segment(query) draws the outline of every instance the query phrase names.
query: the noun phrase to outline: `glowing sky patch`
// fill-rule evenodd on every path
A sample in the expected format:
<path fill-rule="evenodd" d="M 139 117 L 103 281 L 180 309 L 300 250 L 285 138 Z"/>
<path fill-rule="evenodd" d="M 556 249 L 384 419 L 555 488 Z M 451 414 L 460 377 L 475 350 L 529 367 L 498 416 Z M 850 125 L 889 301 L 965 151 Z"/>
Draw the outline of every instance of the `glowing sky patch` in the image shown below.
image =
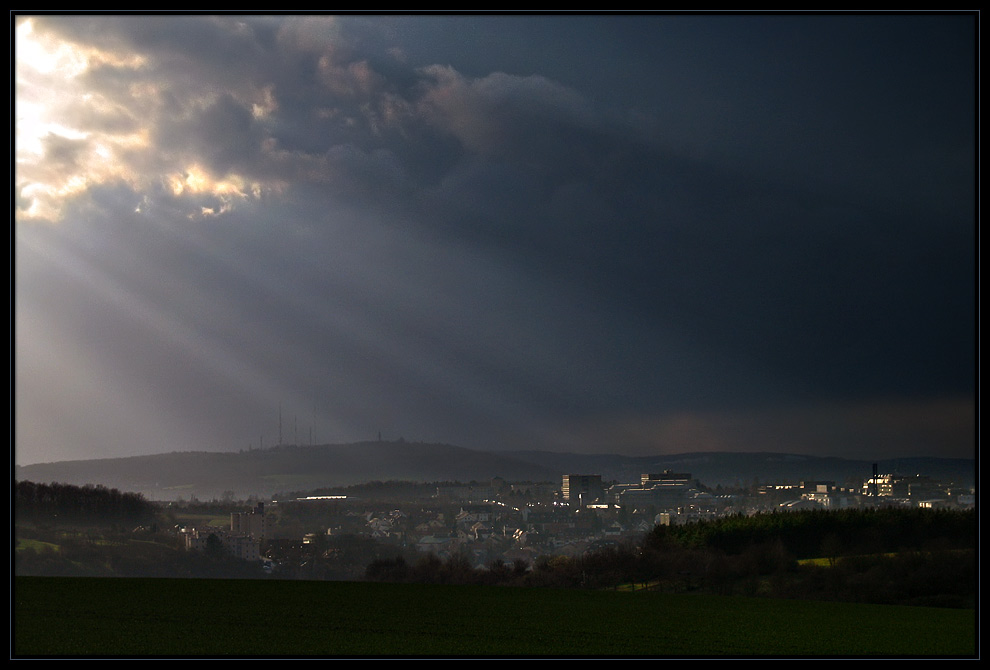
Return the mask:
<path fill-rule="evenodd" d="M 33 19 L 25 19 L 17 26 L 16 107 L 17 184 L 22 202 L 21 213 L 26 219 L 57 220 L 62 216 L 64 200 L 96 186 L 119 180 L 144 196 L 162 179 L 169 184 L 173 195 L 206 194 L 216 197 L 217 206 L 196 206 L 189 211 L 212 215 L 230 210 L 237 199 L 259 198 L 266 188 L 261 182 L 235 174 L 215 175 L 198 165 L 181 165 L 183 155 L 172 155 L 167 146 L 153 146 L 153 124 L 168 90 L 156 82 L 136 80 L 126 88 L 127 97 L 113 97 L 87 88 L 86 75 L 97 68 L 137 77 L 149 63 L 143 55 L 119 53 L 60 41 L 54 34 L 37 32 Z M 258 91 L 251 110 L 258 119 L 267 118 L 278 108 L 270 85 Z M 219 94 L 198 96 L 192 110 L 208 106 Z M 163 171 L 178 162 L 179 170 L 156 174 L 147 170 L 157 165 Z M 73 144 L 71 160 L 59 160 L 68 144 Z"/>

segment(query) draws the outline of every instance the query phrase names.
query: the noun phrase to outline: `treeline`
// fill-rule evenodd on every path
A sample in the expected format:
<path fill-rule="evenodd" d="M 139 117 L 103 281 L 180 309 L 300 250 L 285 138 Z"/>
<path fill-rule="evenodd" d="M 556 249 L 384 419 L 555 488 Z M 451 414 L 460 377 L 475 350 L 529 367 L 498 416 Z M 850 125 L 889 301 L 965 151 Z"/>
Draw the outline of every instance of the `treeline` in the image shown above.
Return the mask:
<path fill-rule="evenodd" d="M 79 486 L 61 483 L 44 484 L 27 481 L 15 483 L 13 505 L 16 523 L 65 524 L 82 523 L 96 525 L 131 524 L 145 524 L 154 522 L 160 510 L 155 504 L 148 501 L 140 494 L 125 492 L 99 485 Z"/>
<path fill-rule="evenodd" d="M 496 561 L 483 569 L 472 568 L 467 556 L 457 555 L 443 560 L 431 555 L 411 562 L 402 557 L 376 560 L 366 568 L 366 578 L 374 581 L 487 584 L 512 586 L 603 589 L 640 588 L 668 592 L 700 591 L 718 594 L 952 607 L 974 607 L 976 589 L 975 512 L 903 509 L 855 510 L 832 512 L 794 512 L 734 517 L 679 526 L 659 526 L 640 541 L 602 545 L 577 557 L 542 556 L 532 564 Z M 799 563 L 799 558 L 823 558 L 820 562 Z"/>
<path fill-rule="evenodd" d="M 966 510 L 884 507 L 872 509 L 814 510 L 758 514 L 753 516 L 736 515 L 703 522 L 668 526 L 657 526 L 645 539 L 646 548 L 674 545 L 684 548 L 706 548 L 737 555 L 755 545 L 779 541 L 787 552 L 796 559 L 827 558 L 949 546 L 957 549 L 974 548 L 976 539 L 975 510 Z"/>

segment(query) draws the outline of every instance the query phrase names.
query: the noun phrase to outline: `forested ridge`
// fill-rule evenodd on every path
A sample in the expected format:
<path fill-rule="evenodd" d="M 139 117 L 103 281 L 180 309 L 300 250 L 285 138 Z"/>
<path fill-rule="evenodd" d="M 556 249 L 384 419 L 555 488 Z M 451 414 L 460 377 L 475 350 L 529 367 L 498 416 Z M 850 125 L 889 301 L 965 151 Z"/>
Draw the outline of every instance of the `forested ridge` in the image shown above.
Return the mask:
<path fill-rule="evenodd" d="M 62 483 L 49 484 L 21 481 L 14 486 L 13 507 L 16 522 L 49 523 L 57 522 L 66 523 L 77 522 L 98 525 L 150 523 L 154 521 L 160 509 L 140 494 L 125 492 L 99 485 L 78 486 Z"/>

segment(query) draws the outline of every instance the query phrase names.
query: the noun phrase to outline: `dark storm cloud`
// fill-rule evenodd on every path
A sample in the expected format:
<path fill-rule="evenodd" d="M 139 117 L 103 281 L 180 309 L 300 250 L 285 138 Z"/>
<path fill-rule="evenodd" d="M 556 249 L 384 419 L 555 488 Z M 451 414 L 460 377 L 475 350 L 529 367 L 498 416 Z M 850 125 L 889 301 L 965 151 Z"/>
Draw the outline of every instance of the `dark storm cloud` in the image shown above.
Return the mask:
<path fill-rule="evenodd" d="M 73 139 L 51 133 L 49 133 L 42 141 L 44 151 L 49 164 L 52 169 L 70 172 L 78 168 L 78 163 L 86 153 L 89 143 L 83 139 Z"/>
<path fill-rule="evenodd" d="M 115 105 L 80 116 L 90 139 L 51 137 L 42 145 L 47 168 L 78 165 L 100 129 L 147 127 L 149 142 L 118 150 L 119 173 L 68 198 L 62 222 L 53 228 L 24 230 L 18 255 L 23 354 L 19 385 L 31 408 L 68 406 L 92 435 L 82 390 L 70 385 L 45 402 L 45 346 L 64 351 L 83 380 L 108 370 L 129 425 L 117 442 L 137 441 L 144 424 L 159 431 L 156 448 L 272 442 L 275 407 L 332 440 L 363 439 L 378 432 L 485 447 L 512 446 L 676 451 L 683 448 L 827 448 L 818 425 L 835 422 L 833 443 L 890 432 L 892 409 L 864 428 L 868 407 L 934 402 L 927 422 L 970 416 L 975 340 L 973 45 L 965 22 L 946 19 L 811 23 L 798 17 L 677 17 L 558 20 L 332 17 L 129 17 L 42 19 L 38 25 L 78 44 L 141 57 L 141 62 L 104 58 L 81 81 Z M 23 421 L 35 441 L 65 433 Z M 956 451 L 969 448 L 955 423 L 950 437 Z M 92 414 L 105 421 L 116 415 L 109 400 Z"/>

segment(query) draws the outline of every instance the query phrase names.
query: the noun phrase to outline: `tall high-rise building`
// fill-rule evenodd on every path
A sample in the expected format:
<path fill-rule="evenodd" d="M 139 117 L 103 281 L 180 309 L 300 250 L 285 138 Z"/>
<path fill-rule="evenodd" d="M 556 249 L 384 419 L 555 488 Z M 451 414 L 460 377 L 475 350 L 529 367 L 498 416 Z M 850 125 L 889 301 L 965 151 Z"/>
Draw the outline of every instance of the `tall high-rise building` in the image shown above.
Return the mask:
<path fill-rule="evenodd" d="M 235 512 L 231 514 L 231 523 L 230 532 L 233 534 L 243 534 L 250 535 L 256 540 L 260 542 L 266 539 L 268 534 L 268 526 L 267 519 L 264 512 L 264 503 L 259 502 L 255 508 L 248 512 Z"/>
<path fill-rule="evenodd" d="M 562 476 L 562 495 L 565 501 L 581 504 L 587 504 L 599 500 L 605 500 L 605 490 L 601 475 L 585 475 L 572 474 Z"/>

